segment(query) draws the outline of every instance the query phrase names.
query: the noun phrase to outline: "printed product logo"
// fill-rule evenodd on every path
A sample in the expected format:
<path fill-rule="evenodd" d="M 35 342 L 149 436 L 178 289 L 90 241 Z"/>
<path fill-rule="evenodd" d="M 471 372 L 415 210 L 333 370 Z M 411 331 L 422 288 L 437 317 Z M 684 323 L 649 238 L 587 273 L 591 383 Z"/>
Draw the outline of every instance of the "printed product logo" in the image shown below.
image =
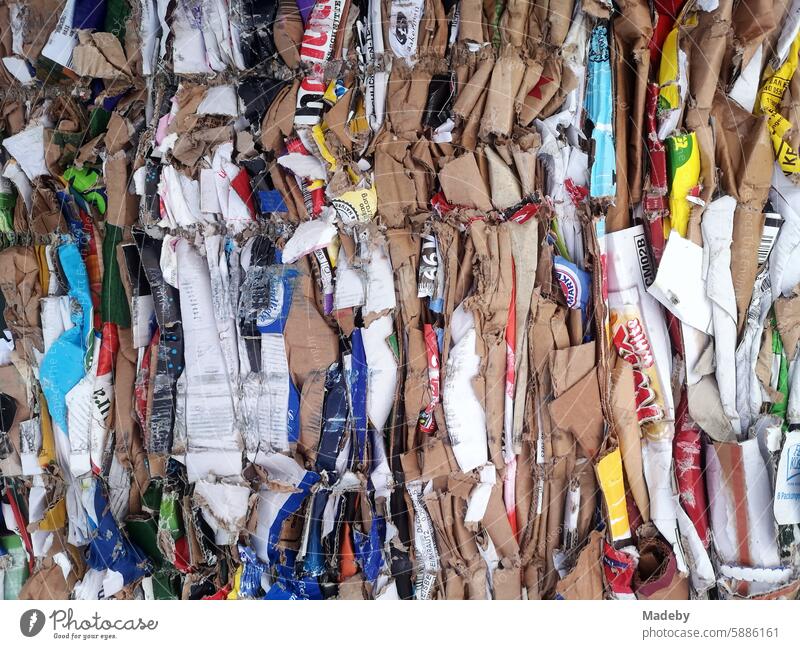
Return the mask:
<path fill-rule="evenodd" d="M 33 637 L 39 635 L 47 625 L 46 635 L 52 634 L 52 638 L 58 640 L 113 640 L 119 638 L 121 632 L 155 631 L 159 625 L 159 621 L 154 619 L 134 618 L 107 618 L 96 612 L 87 617 L 77 616 L 71 607 L 66 609 L 55 609 L 46 615 L 41 609 L 29 609 L 20 616 L 20 631 L 26 637 Z"/>
<path fill-rule="evenodd" d="M 34 637 L 42 631 L 45 623 L 45 615 L 41 610 L 35 609 L 29 609 L 23 613 L 20 619 L 20 632 L 26 637 Z"/>
<path fill-rule="evenodd" d="M 396 20 L 395 35 L 398 41 L 401 45 L 405 45 L 407 40 L 408 24 L 408 20 L 404 13 L 398 11 Z"/>
<path fill-rule="evenodd" d="M 573 308 L 580 306 L 581 291 L 579 279 L 572 273 L 570 269 L 562 267 L 556 270 L 556 275 L 565 297 L 568 307 Z"/>
<path fill-rule="evenodd" d="M 281 278 L 271 278 L 269 285 L 269 299 L 268 306 L 260 310 L 257 316 L 256 327 L 265 327 L 271 325 L 281 316 L 284 302 L 284 287 Z"/>
<path fill-rule="evenodd" d="M 345 224 L 349 224 L 358 220 L 358 214 L 353 206 L 341 199 L 333 199 L 332 204 Z"/>
<path fill-rule="evenodd" d="M 646 333 L 639 318 L 633 317 L 614 325 L 613 341 L 620 356 L 633 366 L 638 420 L 640 424 L 662 419 L 664 414 L 663 410 L 658 402 L 655 387 L 657 376 L 654 371 L 654 356 Z"/>
<path fill-rule="evenodd" d="M 786 479 L 787 483 L 792 483 L 792 484 L 800 482 L 800 444 L 795 444 L 788 449 L 787 475 Z"/>
<path fill-rule="evenodd" d="M 670 136 L 667 140 L 667 146 L 671 161 L 673 162 L 673 168 L 676 169 L 682 166 L 688 162 L 692 154 L 694 146 L 694 142 L 693 135 L 684 134 L 674 136 Z"/>

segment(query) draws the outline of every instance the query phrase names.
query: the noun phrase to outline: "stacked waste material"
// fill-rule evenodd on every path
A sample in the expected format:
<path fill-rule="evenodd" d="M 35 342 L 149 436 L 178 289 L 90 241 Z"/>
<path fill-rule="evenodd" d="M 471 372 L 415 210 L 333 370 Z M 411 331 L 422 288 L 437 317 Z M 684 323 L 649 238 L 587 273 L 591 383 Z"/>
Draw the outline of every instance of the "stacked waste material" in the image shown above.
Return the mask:
<path fill-rule="evenodd" d="M 0 264 L 4 338 L 0 342 L 0 590 L 5 598 L 306 599 L 584 599 L 795 598 L 800 587 L 800 372 L 797 368 L 800 310 L 800 73 L 800 0 L 655 0 L 507 0 L 233 0 L 2 0 Z"/>

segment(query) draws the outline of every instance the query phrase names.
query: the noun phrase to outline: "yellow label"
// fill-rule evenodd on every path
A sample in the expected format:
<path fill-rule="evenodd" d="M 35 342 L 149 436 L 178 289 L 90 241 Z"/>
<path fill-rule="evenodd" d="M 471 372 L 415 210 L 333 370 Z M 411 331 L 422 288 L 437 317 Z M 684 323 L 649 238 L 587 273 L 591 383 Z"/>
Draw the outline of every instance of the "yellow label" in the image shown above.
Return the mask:
<path fill-rule="evenodd" d="M 376 213 L 377 207 L 377 192 L 372 188 L 347 191 L 331 201 L 333 205 L 342 220 L 346 224 L 350 224 L 356 222 L 368 222 L 373 218 Z"/>
<path fill-rule="evenodd" d="M 348 122 L 348 127 L 352 135 L 356 136 L 366 134 L 371 131 L 366 114 L 366 108 L 362 97 L 359 97 L 354 111 Z"/>
<path fill-rule="evenodd" d="M 671 230 L 675 229 L 682 237 L 686 237 L 691 206 L 687 198 L 692 189 L 698 185 L 701 168 L 699 149 L 696 134 L 692 132 L 668 137 L 666 141 L 668 160 L 668 168 L 670 175 L 670 189 L 669 200 L 670 216 L 664 220 L 664 235 L 668 238 Z"/>
<path fill-rule="evenodd" d="M 34 248 L 37 259 L 37 263 L 39 270 L 39 277 L 40 285 L 43 289 L 43 291 L 47 292 L 49 285 L 49 279 L 50 275 L 49 268 L 47 261 L 46 251 L 47 245 L 38 245 Z"/>
<path fill-rule="evenodd" d="M 233 586 L 231 590 L 228 594 L 226 599 L 230 600 L 234 600 L 239 599 L 240 588 L 242 572 L 243 572 L 243 565 L 239 565 L 235 573 L 234 572 Z"/>
<path fill-rule="evenodd" d="M 596 464 L 596 471 L 601 490 L 602 490 L 608 514 L 611 536 L 614 541 L 620 540 L 630 537 L 630 526 L 627 512 L 621 454 L 618 447 L 604 457 Z"/>
<path fill-rule="evenodd" d="M 323 100 L 330 105 L 334 104 L 338 101 L 338 97 L 336 93 L 336 88 L 337 84 L 336 80 L 332 80 L 328 85 L 323 96 Z"/>
<path fill-rule="evenodd" d="M 787 60 L 775 71 L 769 65 L 764 74 L 764 82 L 759 93 L 756 110 L 757 114 L 767 115 L 767 127 L 769 131 L 776 157 L 784 173 L 800 173 L 800 161 L 797 153 L 784 138 L 792 126 L 791 122 L 780 114 L 780 104 L 797 68 L 798 55 L 800 51 L 800 33 L 791 45 Z"/>
<path fill-rule="evenodd" d="M 339 237 L 335 237 L 331 242 L 326 248 L 330 262 L 331 267 L 335 270 L 339 252 L 340 244 Z"/>
<path fill-rule="evenodd" d="M 331 171 L 335 171 L 337 166 L 336 158 L 331 154 L 326 144 L 323 130 L 321 126 L 318 124 L 312 127 L 312 136 L 322 156 L 328 164 Z"/>
<path fill-rule="evenodd" d="M 65 528 L 67 516 L 66 509 L 65 500 L 62 498 L 46 512 L 39 525 L 39 530 L 44 531 L 54 531 Z"/>
<path fill-rule="evenodd" d="M 38 457 L 39 463 L 43 468 L 48 466 L 56 461 L 56 453 L 54 433 L 50 416 L 46 401 L 44 396 L 39 390 L 39 402 L 41 407 L 40 414 L 40 427 L 42 434 L 42 445 Z"/>
<path fill-rule="evenodd" d="M 678 83 L 679 77 L 678 29 L 677 27 L 668 34 L 663 46 L 659 70 L 659 100 L 660 108 L 666 110 L 679 108 L 680 102 L 680 95 Z"/>

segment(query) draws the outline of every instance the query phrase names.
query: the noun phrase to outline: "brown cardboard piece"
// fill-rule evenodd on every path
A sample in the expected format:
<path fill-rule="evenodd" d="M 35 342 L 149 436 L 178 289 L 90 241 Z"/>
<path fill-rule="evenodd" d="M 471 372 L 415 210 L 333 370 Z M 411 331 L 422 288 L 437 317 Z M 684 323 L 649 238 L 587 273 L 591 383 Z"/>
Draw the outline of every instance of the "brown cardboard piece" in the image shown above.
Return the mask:
<path fill-rule="evenodd" d="M 26 58 L 31 61 L 37 60 L 51 32 L 55 30 L 61 14 L 63 3 L 58 0 L 33 0 L 24 4 L 27 14 L 22 35 L 22 50 Z"/>
<path fill-rule="evenodd" d="M 50 185 L 43 177 L 39 177 L 33 184 L 31 212 L 28 216 L 28 224 L 32 233 L 41 235 L 45 235 L 55 231 L 64 231 L 67 227 L 54 191 Z M 17 204 L 23 204 L 20 199 Z"/>
<path fill-rule="evenodd" d="M 485 43 L 487 40 L 487 31 L 483 15 L 482 4 L 481 0 L 465 0 L 460 3 L 459 9 L 460 17 L 458 38 L 459 42 Z"/>
<path fill-rule="evenodd" d="M 523 196 L 519 181 L 509 166 L 492 148 L 487 146 L 483 150 L 488 166 L 492 205 L 499 211 L 508 209 L 521 202 Z"/>
<path fill-rule="evenodd" d="M 528 12 L 530 8 L 528 3 L 523 0 L 510 0 L 506 5 L 500 21 L 500 27 L 503 43 L 507 43 L 519 49 L 525 42 Z"/>
<path fill-rule="evenodd" d="M 0 287 L 6 302 L 4 318 L 15 339 L 28 347 L 32 346 L 43 352 L 43 344 L 39 313 L 39 301 L 42 295 L 39 279 L 38 263 L 33 249 L 15 246 L 0 251 Z"/>
<path fill-rule="evenodd" d="M 780 334 L 787 359 L 790 363 L 796 357 L 798 341 L 800 343 L 800 295 L 797 287 L 794 294 L 788 297 L 782 296 L 777 299 L 774 305 L 778 331 Z"/>
<path fill-rule="evenodd" d="M 490 191 L 482 177 L 473 153 L 468 153 L 446 162 L 439 173 L 439 180 L 446 197 L 453 204 L 478 209 L 485 212 L 489 212 L 493 210 Z"/>
<path fill-rule="evenodd" d="M 417 209 L 416 188 L 413 181 L 407 173 L 407 165 L 412 165 L 408 149 L 410 145 L 409 141 L 387 136 L 376 144 L 375 154 L 375 167 L 374 182 L 378 197 L 378 215 L 382 223 L 390 227 L 398 227 L 403 225 L 406 215 L 415 213 Z"/>
<path fill-rule="evenodd" d="M 308 258 L 303 258 L 298 264 L 300 272 L 293 294 L 292 303 L 284 332 L 289 370 L 292 380 L 297 388 L 301 391 L 307 379 L 313 372 L 325 370 L 338 359 L 338 336 L 319 312 L 314 296 L 315 286 L 310 273 Z"/>
<path fill-rule="evenodd" d="M 525 72 L 525 66 L 516 49 L 510 46 L 506 46 L 494 65 L 488 88 L 487 97 L 480 128 L 480 137 L 486 140 L 488 135 L 508 136 L 511 132 L 515 115 L 514 103 Z"/>
<path fill-rule="evenodd" d="M 637 599 L 652 600 L 689 600 L 689 588 L 688 579 L 678 571 L 676 558 L 670 546 L 664 541 L 657 537 L 640 539 L 638 550 L 640 557 L 633 581 L 633 586 Z"/>
<path fill-rule="evenodd" d="M 279 0 L 277 13 L 273 28 L 273 36 L 276 49 L 279 55 L 290 68 L 297 68 L 300 63 L 299 47 L 302 41 L 304 30 L 303 21 L 296 3 L 292 0 Z"/>
<path fill-rule="evenodd" d="M 131 329 L 118 328 L 120 347 L 115 359 L 114 370 L 115 399 L 113 413 L 113 425 L 116 436 L 115 452 L 120 462 L 131 474 L 131 492 L 129 498 L 129 513 L 138 513 L 141 508 L 141 496 L 147 488 L 150 476 L 148 470 L 141 432 L 134 416 L 133 392 L 136 374 L 137 351 L 132 347 Z"/>
<path fill-rule="evenodd" d="M 734 216 L 733 237 L 731 252 L 731 272 L 737 304 L 738 329 L 741 334 L 752 293 L 752 289 L 758 270 L 758 250 L 765 217 L 762 211 L 770 188 L 774 154 L 765 119 L 753 116 L 719 92 L 715 98 L 712 113 L 717 122 L 716 134 L 716 160 L 721 172 L 721 183 L 726 192 L 737 198 L 738 202 Z"/>
<path fill-rule="evenodd" d="M 490 57 L 480 61 L 476 69 L 467 82 L 459 85 L 457 98 L 453 106 L 453 111 L 455 115 L 464 119 L 471 115 L 475 109 L 489 82 L 494 65 L 494 59 Z M 464 24 L 462 14 L 462 20 L 460 27 Z"/>
<path fill-rule="evenodd" d="M 681 46 L 686 50 L 689 64 L 689 93 L 694 100 L 688 103 L 685 117 L 687 129 L 694 130 L 708 124 L 711 109 L 720 76 L 723 61 L 732 30 L 731 19 L 734 0 L 719 0 L 717 7 L 712 11 L 697 10 L 692 14 L 695 19 L 693 27 L 688 25 L 689 21 L 685 21 L 681 28 Z"/>
<path fill-rule="evenodd" d="M 638 420 L 635 395 L 635 383 L 632 364 L 618 357 L 612 372 L 611 385 L 611 402 L 614 427 L 622 456 L 628 486 L 644 522 L 650 521 L 650 510 L 649 497 L 643 471 L 641 429 Z"/>
<path fill-rule="evenodd" d="M 85 567 L 79 553 L 71 550 L 72 546 L 68 545 L 61 531 L 56 531 L 53 536 L 53 543 L 31 576 L 24 584 L 19 594 L 19 600 L 68 600 L 76 583 L 83 575 Z M 61 565 L 55 561 L 54 556 L 62 552 L 68 555 L 71 567 L 65 580 Z"/>
<path fill-rule="evenodd" d="M 549 357 L 553 396 L 557 398 L 582 379 L 596 366 L 595 342 L 590 342 L 584 344 L 552 351 Z"/>
<path fill-rule="evenodd" d="M 91 33 L 87 30 L 78 30 L 79 43 L 73 51 L 73 61 L 76 72 L 81 76 L 109 80 L 117 80 L 121 77 L 127 80 L 132 76 L 125 53 L 120 42 L 117 37 L 110 33 L 98 32 Z"/>
<path fill-rule="evenodd" d="M 280 151 L 283 146 L 284 138 L 289 137 L 293 131 L 297 92 L 299 88 L 300 82 L 296 81 L 292 84 L 288 84 L 277 92 L 261 123 L 261 143 L 263 148 L 268 151 Z"/>
<path fill-rule="evenodd" d="M 108 199 L 106 218 L 109 223 L 123 228 L 133 226 L 138 216 L 139 196 L 128 192 L 129 173 L 127 156 L 123 150 L 117 153 L 111 155 L 106 159 L 105 170 L 106 188 Z"/>
<path fill-rule="evenodd" d="M 395 59 L 388 82 L 386 104 L 387 119 L 391 120 L 391 126 L 394 133 L 402 137 L 415 138 L 416 134 L 422 129 L 422 118 L 428 93 L 428 88 L 432 74 L 420 68 L 408 69 L 401 59 Z"/>
<path fill-rule="evenodd" d="M 613 44 L 613 61 L 615 76 L 615 136 L 617 180 L 617 195 L 615 204 L 609 208 L 606 224 L 607 232 L 613 232 L 630 226 L 629 207 L 640 201 L 643 176 L 645 107 L 650 60 L 649 44 L 653 31 L 648 3 L 644 0 L 625 0 L 620 6 L 612 21 Z"/>
<path fill-rule="evenodd" d="M 593 531 L 584 547 L 580 552 L 574 568 L 562 579 L 557 584 L 556 591 L 561 598 L 568 600 L 604 600 L 604 590 L 602 568 L 603 533 L 597 531 Z"/>
<path fill-rule="evenodd" d="M 25 379 L 15 365 L 0 366 L 0 391 L 14 400 L 16 408 L 13 421 L 6 432 L 9 445 L 4 443 L 0 445 L 0 471 L 6 476 L 11 477 L 21 475 L 22 469 L 19 456 L 21 450 L 20 443 L 20 423 L 30 418 L 32 414 L 30 410 L 27 385 Z"/>
<path fill-rule="evenodd" d="M 600 390 L 596 372 L 591 372 L 547 406 L 555 425 L 573 435 L 587 458 L 593 458 L 599 450 L 604 436 L 604 421 L 600 401 Z"/>
<path fill-rule="evenodd" d="M 520 86 L 516 101 L 520 125 L 528 126 L 537 118 L 559 89 L 562 78 L 562 59 L 552 56 L 546 59 L 542 67 L 532 65 L 527 68 L 524 79 Z"/>

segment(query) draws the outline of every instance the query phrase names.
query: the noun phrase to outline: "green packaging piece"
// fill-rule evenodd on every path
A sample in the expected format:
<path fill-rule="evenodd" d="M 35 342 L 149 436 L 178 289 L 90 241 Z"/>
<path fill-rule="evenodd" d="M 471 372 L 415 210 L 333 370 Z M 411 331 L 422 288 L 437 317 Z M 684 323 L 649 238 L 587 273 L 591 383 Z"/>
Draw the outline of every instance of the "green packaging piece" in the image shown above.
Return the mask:
<path fill-rule="evenodd" d="M 158 524 L 154 517 L 149 515 L 143 515 L 139 516 L 131 516 L 125 521 L 126 529 L 131 539 L 148 554 L 156 566 L 162 566 L 164 558 L 158 547 L 157 539 L 158 533 Z"/>
<path fill-rule="evenodd" d="M 106 224 L 105 236 L 103 240 L 102 248 L 103 262 L 105 270 L 102 281 L 101 316 L 104 322 L 112 322 L 123 328 L 129 328 L 131 323 L 130 311 L 124 288 L 122 284 L 119 267 L 116 255 L 116 246 L 123 240 L 123 229 L 110 224 Z"/>
<path fill-rule="evenodd" d="M 94 138 L 106 131 L 110 120 L 111 112 L 99 107 L 91 111 L 89 122 L 89 131 L 90 139 Z"/>
<path fill-rule="evenodd" d="M 773 403 L 770 407 L 770 413 L 779 417 L 783 420 L 783 428 L 786 429 L 786 424 L 785 420 L 787 412 L 788 402 L 787 396 L 789 391 L 788 368 L 787 360 L 784 351 L 782 340 L 777 328 L 777 322 L 774 316 L 772 318 L 772 351 L 778 366 L 778 373 L 776 387 L 777 391 L 782 395 L 781 401 Z"/>
<path fill-rule="evenodd" d="M 13 232 L 14 209 L 16 204 L 16 194 L 10 182 L 4 183 L 0 180 L 0 210 L 0 232 Z M 5 186 L 7 183 L 8 187 Z"/>
<path fill-rule="evenodd" d="M 5 536 L 0 537 L 0 546 L 7 551 L 10 558 L 10 565 L 3 569 L 4 576 L 3 583 L 3 599 L 8 600 L 17 600 L 20 592 L 29 575 L 29 568 L 27 558 L 27 554 L 23 546 L 21 538 L 15 534 L 10 534 Z"/>
<path fill-rule="evenodd" d="M 180 506 L 178 502 L 178 494 L 174 492 L 163 493 L 159 513 L 159 520 L 158 522 L 159 530 L 165 530 L 169 532 L 173 540 L 177 540 L 183 536 L 183 532 L 180 513 Z"/>
<path fill-rule="evenodd" d="M 153 593 L 154 599 L 159 600 L 176 600 L 180 599 L 181 587 L 181 578 L 179 573 L 173 569 L 169 568 L 164 568 L 154 573 L 152 577 Z"/>
<path fill-rule="evenodd" d="M 150 482 L 141 499 L 142 505 L 145 510 L 155 513 L 159 511 L 162 495 L 162 484 L 161 480 L 153 479 Z"/>
<path fill-rule="evenodd" d="M 130 13 L 130 4 L 125 0 L 109 0 L 106 4 L 106 14 L 103 31 L 114 34 L 124 45 L 124 40 L 126 32 L 126 23 Z"/>

